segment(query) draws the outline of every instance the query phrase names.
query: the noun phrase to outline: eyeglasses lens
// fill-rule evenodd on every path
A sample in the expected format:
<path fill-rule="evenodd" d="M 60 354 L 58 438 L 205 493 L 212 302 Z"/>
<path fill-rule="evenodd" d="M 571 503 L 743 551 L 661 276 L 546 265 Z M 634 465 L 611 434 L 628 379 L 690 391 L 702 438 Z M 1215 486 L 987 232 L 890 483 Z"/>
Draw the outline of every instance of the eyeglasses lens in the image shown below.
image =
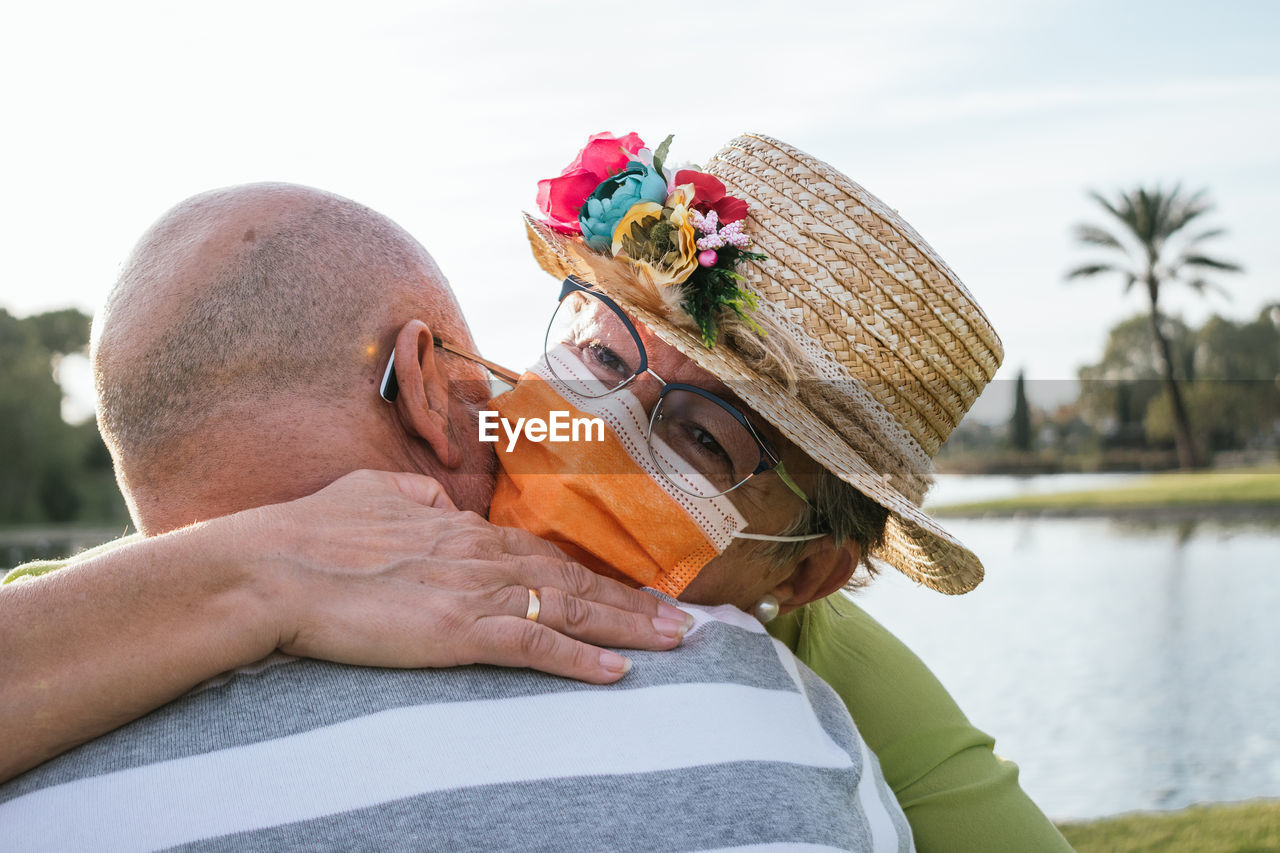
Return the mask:
<path fill-rule="evenodd" d="M 637 343 L 620 316 L 608 305 L 595 296 L 584 292 L 575 292 L 568 295 L 559 305 L 548 328 L 545 344 L 548 365 L 553 374 L 574 392 L 585 397 L 602 397 L 616 390 L 635 376 L 640 371 L 641 355 Z M 591 376 L 567 375 L 563 361 L 555 357 L 555 351 L 562 347 L 570 351 L 564 354 L 583 364 Z"/>
<path fill-rule="evenodd" d="M 683 389 L 667 389 L 651 420 L 650 445 L 654 460 L 670 481 L 686 492 L 701 497 L 712 497 L 730 491 L 752 475 L 761 461 L 761 449 L 750 431 L 723 407 L 710 399 Z"/>
<path fill-rule="evenodd" d="M 761 450 L 755 438 L 726 408 L 711 399 L 683 389 L 668 387 L 651 415 L 650 451 L 662 474 L 681 490 L 699 497 L 713 497 L 732 490 L 753 474 L 761 461 Z M 546 332 L 545 349 L 549 370 L 571 391 L 583 397 L 600 398 L 620 389 L 641 371 L 642 358 L 638 343 L 617 311 L 593 294 L 582 291 L 570 293 L 558 307 Z"/>

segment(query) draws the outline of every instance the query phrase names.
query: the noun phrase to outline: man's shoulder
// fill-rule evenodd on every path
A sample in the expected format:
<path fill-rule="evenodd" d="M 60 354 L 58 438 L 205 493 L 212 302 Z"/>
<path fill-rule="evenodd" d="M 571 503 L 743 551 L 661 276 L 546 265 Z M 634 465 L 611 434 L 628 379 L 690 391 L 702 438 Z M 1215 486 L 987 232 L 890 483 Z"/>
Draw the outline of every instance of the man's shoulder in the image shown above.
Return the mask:
<path fill-rule="evenodd" d="M 635 664 L 619 685 L 591 685 L 530 671 L 478 666 L 438 670 L 384 670 L 278 657 L 214 680 L 164 708 L 0 787 L 0 820 L 45 828 L 56 814 L 76 815 L 58 825 L 59 842 L 97 841 L 112 833 L 153 846 L 324 848 L 325 839 L 367 837 L 371 846 L 417 844 L 429 849 L 521 847 L 521 832 L 551 820 L 570 846 L 703 847 L 801 837 L 839 845 L 867 830 L 866 806 L 855 793 L 868 759 L 847 716 L 837 717 L 838 698 L 822 699 L 822 684 L 744 613 L 694 608 L 695 623 L 682 646 L 671 652 L 628 652 Z M 120 825 L 120 814 L 135 814 L 137 802 L 151 803 L 146 823 Z"/>

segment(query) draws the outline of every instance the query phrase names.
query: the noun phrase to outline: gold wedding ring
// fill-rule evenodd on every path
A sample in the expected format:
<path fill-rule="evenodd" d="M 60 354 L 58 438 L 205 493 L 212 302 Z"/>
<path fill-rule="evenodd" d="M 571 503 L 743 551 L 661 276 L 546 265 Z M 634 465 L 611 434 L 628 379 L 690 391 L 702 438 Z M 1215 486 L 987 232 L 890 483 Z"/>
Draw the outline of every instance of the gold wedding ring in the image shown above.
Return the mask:
<path fill-rule="evenodd" d="M 529 588 L 529 598 L 525 618 L 538 623 L 541 607 L 540 596 L 537 590 L 533 588 Z"/>

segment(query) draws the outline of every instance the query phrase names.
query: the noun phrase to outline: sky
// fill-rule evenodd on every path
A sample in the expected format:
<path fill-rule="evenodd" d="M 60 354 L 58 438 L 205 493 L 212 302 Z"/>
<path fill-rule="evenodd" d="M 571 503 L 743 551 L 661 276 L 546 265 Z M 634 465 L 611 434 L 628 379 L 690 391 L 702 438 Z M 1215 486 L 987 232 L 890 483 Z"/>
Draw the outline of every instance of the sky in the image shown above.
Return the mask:
<path fill-rule="evenodd" d="M 558 174 L 593 131 L 636 132 L 654 143 L 674 133 L 673 156 L 698 163 L 742 130 L 766 132 L 828 161 L 896 208 L 941 253 L 987 311 L 1006 346 L 1005 379 L 1024 369 L 1031 380 L 1071 379 L 1080 365 L 1098 359 L 1110 325 L 1145 308 L 1141 293 L 1123 294 L 1118 280 L 1064 283 L 1065 270 L 1095 256 L 1072 242 L 1072 225 L 1106 218 L 1087 194 L 1160 184 L 1209 189 L 1218 209 L 1206 222 L 1227 228 L 1214 253 L 1243 264 L 1245 274 L 1219 278 L 1232 298 L 1169 291 L 1166 307 L 1194 323 L 1214 312 L 1246 319 L 1280 295 L 1280 247 L 1274 203 L 1280 196 L 1280 2 L 943 1 L 939 0 L 612 4 L 597 2 L 296 2 L 120 3 L 8 4 L 0 17 L 0 72 L 4 80 L 2 245 L 7 269 L 0 305 L 18 316 L 73 305 L 91 313 L 101 303 L 134 241 L 168 206 L 212 187 L 262 180 L 294 181 L 341 193 L 391 216 L 428 247 L 456 289 L 481 351 L 500 362 L 526 366 L 536 353 L 558 288 L 530 258 L 519 212 L 533 209 L 537 179 Z M 61 376 L 87 413 L 87 368 L 72 359 Z"/>

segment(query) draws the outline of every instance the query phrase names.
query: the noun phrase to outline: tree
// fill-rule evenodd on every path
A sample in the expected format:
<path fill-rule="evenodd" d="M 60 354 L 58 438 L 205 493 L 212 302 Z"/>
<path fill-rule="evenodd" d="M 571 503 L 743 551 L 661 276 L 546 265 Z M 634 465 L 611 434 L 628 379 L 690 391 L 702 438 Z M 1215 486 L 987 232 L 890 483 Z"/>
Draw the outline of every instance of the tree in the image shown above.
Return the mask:
<path fill-rule="evenodd" d="M 1137 448 L 1148 445 L 1144 422 L 1149 405 L 1161 392 L 1163 385 L 1160 348 L 1156 343 L 1148 315 L 1139 314 L 1118 323 L 1110 329 L 1102 357 L 1097 363 L 1081 367 L 1078 374 L 1080 381 L 1080 401 L 1083 413 L 1099 432 L 1106 447 Z M 1181 381 L 1193 378 L 1195 343 L 1195 332 L 1178 319 L 1165 317 L 1161 325 L 1173 357 L 1175 376 Z"/>
<path fill-rule="evenodd" d="M 1194 382 L 1187 388 L 1186 403 L 1195 414 L 1196 435 L 1199 445 L 1213 450 L 1235 450 L 1274 445 L 1280 421 L 1280 305 L 1266 305 L 1252 321 L 1240 322 L 1214 315 L 1194 334 Z M 1146 433 L 1153 440 L 1166 440 L 1172 433 L 1172 413 L 1168 394 L 1163 394 L 1152 401 L 1146 415 Z"/>
<path fill-rule="evenodd" d="M 18 319 L 0 308 L 0 525 L 114 519 L 123 517 L 123 505 L 112 479 L 109 461 L 94 423 L 70 425 L 61 418 L 62 391 L 54 377 L 54 366 L 63 355 L 83 351 L 89 340 L 89 316 L 72 309 Z"/>
<path fill-rule="evenodd" d="M 1175 371 L 1174 359 L 1159 306 L 1160 288 L 1167 283 L 1181 282 L 1200 292 L 1217 287 L 1205 277 L 1215 272 L 1241 272 L 1241 266 L 1207 255 L 1202 243 L 1225 233 L 1216 227 L 1187 237 L 1184 229 L 1214 208 L 1202 190 L 1186 196 L 1177 185 L 1170 191 L 1140 188 L 1120 193 L 1114 203 L 1096 192 L 1089 193 L 1123 228 L 1117 233 L 1092 224 L 1081 224 L 1075 228 L 1075 236 L 1083 244 L 1111 250 L 1111 259 L 1085 263 L 1068 272 L 1067 280 L 1117 273 L 1125 283 L 1125 291 L 1141 284 L 1149 299 L 1149 320 L 1157 345 L 1163 382 L 1170 400 L 1175 444 L 1181 468 L 1195 467 L 1196 458 L 1190 425 Z"/>
<path fill-rule="evenodd" d="M 1032 428 L 1029 403 L 1026 394 L 1024 371 L 1020 371 L 1016 379 L 1014 407 L 1010 422 L 1010 442 L 1014 449 L 1023 452 L 1030 452 L 1032 448 Z"/>
<path fill-rule="evenodd" d="M 1165 318 L 1162 326 L 1168 340 L 1184 401 L 1193 418 L 1195 447 L 1212 451 L 1259 449 L 1280 445 L 1280 304 L 1264 306 L 1253 320 L 1239 321 L 1213 315 L 1197 330 L 1174 318 Z M 1100 361 L 1080 368 L 1080 409 L 1110 448 L 1142 448 L 1174 446 L 1173 403 L 1161 376 L 1160 353 L 1147 315 L 1139 314 L 1112 326 Z"/>

